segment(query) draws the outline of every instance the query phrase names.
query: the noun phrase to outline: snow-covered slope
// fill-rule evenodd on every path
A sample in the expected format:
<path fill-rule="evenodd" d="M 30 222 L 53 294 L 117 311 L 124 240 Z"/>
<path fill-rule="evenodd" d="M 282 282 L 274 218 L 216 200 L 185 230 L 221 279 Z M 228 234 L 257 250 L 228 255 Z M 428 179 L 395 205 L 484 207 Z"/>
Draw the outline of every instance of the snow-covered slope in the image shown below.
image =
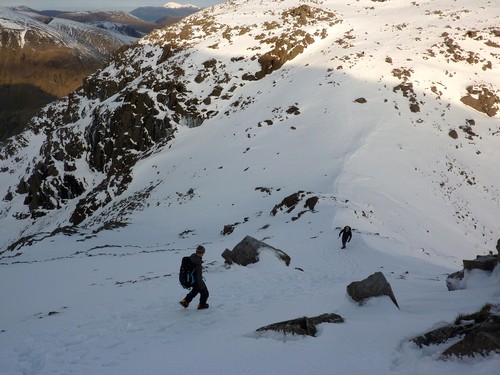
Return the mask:
<path fill-rule="evenodd" d="M 499 366 L 499 356 L 470 363 L 437 361 L 437 349 L 423 353 L 405 342 L 439 322 L 499 300 L 498 274 L 486 279 L 482 287 L 449 293 L 444 284 L 446 274 L 460 268 L 462 259 L 495 250 L 500 209 L 499 142 L 499 8 L 490 2 L 440 1 L 358 1 L 233 1 L 203 10 L 173 26 L 152 33 L 87 80 L 81 90 L 44 110 L 32 123 L 32 129 L 4 148 L 0 165 L 1 285 L 17 285 L 2 292 L 1 299 L 13 301 L 1 315 L 0 340 L 15 344 L 0 351 L 0 362 L 13 374 L 24 369 L 29 373 L 75 372 L 80 373 L 156 373 L 167 368 L 172 374 L 183 373 L 194 351 L 201 362 L 188 365 L 206 373 L 328 373 L 388 374 L 489 373 Z M 201 242 L 207 247 L 207 281 L 211 294 L 211 311 L 181 311 L 177 302 L 184 296 L 175 279 L 180 259 Z M 347 325 L 322 327 L 320 337 L 282 342 L 282 337 L 257 340 L 253 330 L 271 322 L 332 311 L 338 312 L 348 320 Z M 225 269 L 220 255 L 225 248 L 232 248 L 247 234 L 289 253 L 293 262 L 288 269 L 268 258 L 253 267 Z M 345 298 L 345 285 L 381 269 L 394 288 L 401 312 L 383 298 L 360 308 Z M 347 251 L 339 251 L 338 229 L 347 224 L 355 229 Z M 289 210 L 270 211 L 295 192 L 299 203 Z M 309 197 L 319 198 L 313 211 L 303 206 Z M 37 285 L 27 275 L 36 275 Z"/>
<path fill-rule="evenodd" d="M 0 25 L 4 35 L 1 46 L 4 48 L 24 48 L 29 41 L 26 37 L 28 33 L 39 43 L 54 43 L 61 45 L 70 45 L 74 46 L 75 42 L 70 41 L 65 34 L 61 34 L 46 25 L 43 21 L 48 21 L 48 19 L 38 20 L 38 15 L 31 13 L 23 8 L 18 10 L 9 8 L 1 7 L 0 12 L 1 16 L 0 21 Z"/>
<path fill-rule="evenodd" d="M 269 198 L 275 205 L 285 196 L 301 190 L 323 196 L 321 202 L 336 213 L 329 225 L 348 222 L 368 233 L 402 242 L 402 252 L 419 257 L 434 257 L 446 264 L 452 259 L 489 250 L 497 238 L 495 218 L 499 208 L 498 178 L 494 172 L 498 153 L 498 118 L 474 110 L 460 102 L 470 86 L 483 86 L 498 93 L 495 17 L 486 17 L 488 7 L 450 9 L 430 3 L 408 6 L 393 1 L 368 8 L 348 6 L 340 12 L 337 4 L 299 6 L 284 1 L 278 8 L 272 3 L 225 4 L 211 9 L 176 26 L 155 32 L 89 80 L 81 91 L 48 109 L 34 121 L 34 132 L 25 134 L 28 149 L 13 141 L 17 158 L 30 164 L 7 167 L 2 176 L 4 194 L 13 193 L 12 200 L 4 202 L 5 220 L 16 228 L 24 220 L 13 219 L 28 213 L 24 194 L 14 194 L 19 181 L 33 177 L 32 164 L 40 163 L 30 150 L 44 150 L 43 166 L 57 169 L 46 176 L 47 188 L 43 199 L 56 200 L 51 204 L 31 204 L 31 212 L 38 208 L 37 216 L 46 215 L 22 233 L 29 235 L 41 230 L 52 230 L 67 222 L 67 214 L 48 208 L 61 206 L 65 213 L 103 181 L 103 175 L 92 173 L 92 168 L 107 174 L 108 193 L 78 217 L 90 226 L 92 213 L 146 189 L 158 200 L 173 189 L 181 193 L 208 184 L 215 175 L 223 174 L 225 180 L 247 181 L 252 197 L 256 187 L 265 186 L 274 192 L 253 209 L 266 211 Z M 157 164 L 163 154 L 171 161 L 192 151 L 180 141 L 188 135 L 205 145 L 202 161 L 225 145 L 223 154 L 233 166 L 199 179 L 172 178 L 168 163 L 152 180 L 134 177 L 144 173 L 142 165 Z M 112 127 L 142 126 L 144 145 L 134 145 L 138 140 L 125 138 L 109 152 L 102 141 L 94 143 L 87 133 L 107 137 Z M 229 217 L 216 219 L 220 228 L 234 215 L 233 203 L 249 201 L 238 184 L 228 183 L 221 212 L 228 210 Z M 72 200 L 58 194 L 70 174 L 85 192 L 72 192 Z M 109 182 L 136 158 L 140 163 L 129 173 L 130 185 Z M 115 114 L 132 111 L 136 121 L 129 125 Z M 212 202 L 220 189 L 208 189 L 213 196 L 202 196 L 192 202 Z M 63 147 L 64 157 L 47 154 L 54 146 L 71 142 Z M 400 22 L 402 10 L 415 14 L 405 23 Z M 130 163 L 115 165 L 121 154 L 129 155 Z M 194 162 L 184 161 L 186 171 L 200 168 Z M 3 243 L 16 239 L 17 234 L 9 230 Z M 54 129 L 47 137 L 36 128 Z M 57 166 L 62 161 L 73 166 L 64 170 Z M 134 100 L 151 111 L 143 113 Z M 151 155 L 151 147 L 159 143 L 158 151 Z M 433 206 L 432 215 L 421 207 Z M 68 129 L 75 138 L 65 138 Z M 68 147 L 75 153 L 68 158 Z M 458 15 L 467 13 L 467 21 Z M 234 19 L 235 10 L 242 16 Z"/>
<path fill-rule="evenodd" d="M 43 45 L 64 47 L 74 49 L 76 53 L 93 56 L 96 52 L 93 48 L 93 39 L 97 39 L 98 51 L 103 44 L 109 44 L 106 48 L 105 53 L 110 55 L 110 50 L 115 50 L 117 44 L 121 45 L 126 44 L 104 30 L 92 25 L 55 18 L 42 15 L 31 9 L 23 7 L 16 8 L 0 7 L 0 27 L 3 31 L 4 36 L 1 46 L 4 48 L 20 48 L 27 47 L 36 49 Z M 128 42 L 133 41 L 129 38 Z"/>

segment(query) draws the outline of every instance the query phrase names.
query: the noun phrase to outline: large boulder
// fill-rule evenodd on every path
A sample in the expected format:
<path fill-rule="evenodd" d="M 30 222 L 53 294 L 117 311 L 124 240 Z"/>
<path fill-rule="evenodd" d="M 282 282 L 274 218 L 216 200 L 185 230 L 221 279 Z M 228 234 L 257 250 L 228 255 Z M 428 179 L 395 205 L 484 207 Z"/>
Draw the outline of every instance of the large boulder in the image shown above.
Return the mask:
<path fill-rule="evenodd" d="M 226 263 L 232 264 L 235 263 L 239 265 L 245 266 L 259 261 L 259 254 L 263 249 L 271 251 L 288 266 L 290 265 L 291 257 L 284 252 L 269 245 L 250 236 L 246 236 L 243 240 L 234 247 L 232 251 L 227 249 L 222 253 L 222 257 L 225 259 Z"/>
<path fill-rule="evenodd" d="M 347 292 L 350 297 L 355 301 L 361 304 L 367 299 L 373 297 L 384 296 L 389 296 L 395 305 L 399 308 L 399 306 L 389 283 L 386 279 L 382 272 L 376 272 L 367 278 L 361 281 L 357 281 L 353 282 L 347 286 Z"/>
<path fill-rule="evenodd" d="M 341 316 L 333 313 L 327 313 L 311 318 L 303 317 L 271 324 L 260 328 L 256 330 L 257 332 L 268 331 L 274 331 L 289 334 L 316 336 L 317 330 L 316 325 L 323 323 L 341 323 L 345 321 Z"/>

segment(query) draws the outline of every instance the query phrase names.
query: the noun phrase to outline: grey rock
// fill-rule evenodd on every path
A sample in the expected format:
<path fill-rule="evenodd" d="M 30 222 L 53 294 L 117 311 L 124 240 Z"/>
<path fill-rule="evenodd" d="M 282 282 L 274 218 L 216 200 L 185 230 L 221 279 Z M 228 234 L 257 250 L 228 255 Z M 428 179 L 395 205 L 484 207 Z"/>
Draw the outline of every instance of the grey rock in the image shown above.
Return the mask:
<path fill-rule="evenodd" d="M 231 250 L 227 249 L 221 254 L 228 264 L 232 264 L 235 263 L 239 265 L 245 266 L 259 261 L 259 254 L 261 249 L 265 249 L 273 251 L 276 255 L 279 258 L 288 266 L 289 266 L 291 259 L 286 253 L 269 245 L 250 236 L 247 236 Z"/>
<path fill-rule="evenodd" d="M 316 336 L 317 332 L 316 325 L 323 323 L 341 323 L 345 321 L 341 316 L 333 313 L 327 313 L 311 318 L 303 317 L 271 324 L 260 328 L 256 330 L 257 332 L 268 331 L 272 331 L 281 332 L 285 334 L 291 334 Z"/>
<path fill-rule="evenodd" d="M 361 281 L 353 282 L 347 286 L 347 292 L 352 299 L 357 302 L 363 303 L 363 301 L 367 299 L 373 297 L 384 296 L 389 296 L 395 305 L 399 308 L 399 306 L 389 283 L 386 279 L 382 272 L 376 272 L 367 278 Z"/>

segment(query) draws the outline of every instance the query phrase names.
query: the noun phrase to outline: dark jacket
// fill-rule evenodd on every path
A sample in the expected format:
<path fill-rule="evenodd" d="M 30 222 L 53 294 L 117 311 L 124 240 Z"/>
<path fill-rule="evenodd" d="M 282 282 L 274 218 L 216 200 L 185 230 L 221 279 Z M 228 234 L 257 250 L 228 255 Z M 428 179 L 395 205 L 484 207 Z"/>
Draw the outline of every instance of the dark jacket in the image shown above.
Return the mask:
<path fill-rule="evenodd" d="M 196 281 L 197 285 L 196 285 L 199 290 L 203 290 L 206 289 L 206 285 L 204 281 L 203 280 L 202 274 L 203 270 L 202 265 L 203 261 L 201 257 L 193 253 L 190 257 L 191 262 L 196 265 L 195 266 L 195 273 Z"/>
<path fill-rule="evenodd" d="M 351 231 L 350 227 L 345 227 L 340 231 L 339 236 L 339 238 L 342 234 L 342 239 L 343 243 L 347 242 L 351 242 L 350 241 L 352 237 L 352 229 Z"/>

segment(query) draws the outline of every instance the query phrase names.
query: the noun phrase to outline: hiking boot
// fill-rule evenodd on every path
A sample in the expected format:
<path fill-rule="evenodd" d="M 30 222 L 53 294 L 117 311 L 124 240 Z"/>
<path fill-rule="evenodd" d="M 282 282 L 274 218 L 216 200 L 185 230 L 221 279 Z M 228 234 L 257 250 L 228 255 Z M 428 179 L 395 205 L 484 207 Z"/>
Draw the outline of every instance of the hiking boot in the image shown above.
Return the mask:
<path fill-rule="evenodd" d="M 209 308 L 209 305 L 207 304 L 199 304 L 198 306 L 198 310 L 207 309 Z"/>
<path fill-rule="evenodd" d="M 181 306 L 182 305 L 185 309 L 186 308 L 189 306 L 189 302 L 184 299 L 179 302 Z"/>

